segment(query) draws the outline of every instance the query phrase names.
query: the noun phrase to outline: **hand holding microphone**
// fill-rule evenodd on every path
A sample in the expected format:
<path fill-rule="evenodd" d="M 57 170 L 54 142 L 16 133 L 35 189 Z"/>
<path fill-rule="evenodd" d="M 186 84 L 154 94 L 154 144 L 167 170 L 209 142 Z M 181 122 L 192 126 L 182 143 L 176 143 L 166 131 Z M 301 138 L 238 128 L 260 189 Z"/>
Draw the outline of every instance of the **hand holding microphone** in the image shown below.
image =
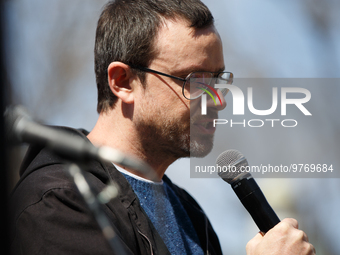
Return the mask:
<path fill-rule="evenodd" d="M 222 179 L 230 184 L 232 188 L 261 231 L 252 239 L 248 243 L 246 249 L 248 255 L 266 254 L 295 255 L 310 255 L 315 254 L 315 250 L 312 244 L 309 243 L 307 235 L 302 231 L 298 229 L 298 222 L 294 219 L 285 219 L 281 222 L 277 215 L 271 207 L 257 184 L 251 174 L 243 171 L 248 165 L 246 158 L 239 152 L 235 150 L 227 150 L 218 156 L 216 163 L 220 168 L 226 170 L 219 173 L 219 175 Z"/>
<path fill-rule="evenodd" d="M 294 219 L 285 219 L 270 230 L 263 236 L 260 232 L 252 239 L 247 243 L 246 249 L 247 255 L 271 254 L 290 255 L 311 255 L 316 254 L 314 246 L 308 242 L 308 237 L 303 231 L 298 229 L 298 222 Z"/>

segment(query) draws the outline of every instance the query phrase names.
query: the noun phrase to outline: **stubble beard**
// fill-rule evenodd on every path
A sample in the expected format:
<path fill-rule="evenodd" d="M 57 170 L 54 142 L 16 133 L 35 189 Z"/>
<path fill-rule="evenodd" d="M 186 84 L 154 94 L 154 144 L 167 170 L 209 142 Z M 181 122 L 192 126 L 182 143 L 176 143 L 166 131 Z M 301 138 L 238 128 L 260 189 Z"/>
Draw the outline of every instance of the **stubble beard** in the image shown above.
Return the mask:
<path fill-rule="evenodd" d="M 201 134 L 196 131 L 192 124 L 200 117 L 190 117 L 190 114 L 182 118 L 174 119 L 168 119 L 160 114 L 155 114 L 152 116 L 148 116 L 148 118 L 143 118 L 136 122 L 136 128 L 139 133 L 139 137 L 141 137 L 141 142 L 146 158 L 151 157 L 170 157 L 177 161 L 178 158 L 191 157 L 203 157 L 209 154 L 213 147 L 213 135 Z"/>
<path fill-rule="evenodd" d="M 214 134 L 203 134 L 199 132 L 195 126 L 195 124 L 198 120 L 203 119 L 218 119 L 217 112 L 213 111 L 210 111 L 208 108 L 207 114 L 208 115 L 202 116 L 199 111 L 199 114 L 194 112 L 191 113 L 190 122 L 190 156 L 193 157 L 204 157 L 210 153 L 213 147 Z"/>

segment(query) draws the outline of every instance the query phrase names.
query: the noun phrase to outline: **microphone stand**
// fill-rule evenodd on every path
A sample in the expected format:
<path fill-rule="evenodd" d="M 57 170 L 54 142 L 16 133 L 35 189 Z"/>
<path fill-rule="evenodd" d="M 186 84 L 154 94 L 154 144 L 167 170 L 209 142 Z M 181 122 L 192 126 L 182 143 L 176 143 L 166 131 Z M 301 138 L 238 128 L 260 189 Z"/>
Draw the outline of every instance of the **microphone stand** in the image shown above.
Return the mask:
<path fill-rule="evenodd" d="M 125 255 L 126 253 L 121 242 L 119 238 L 115 232 L 107 217 L 102 209 L 102 205 L 107 203 L 118 195 L 118 189 L 114 183 L 112 182 L 105 187 L 97 196 L 93 193 L 91 187 L 89 183 L 86 179 L 86 174 L 81 168 L 78 164 L 72 163 L 67 167 L 67 172 L 71 177 L 81 195 L 90 209 L 99 225 L 105 238 L 108 242 L 114 254 Z"/>

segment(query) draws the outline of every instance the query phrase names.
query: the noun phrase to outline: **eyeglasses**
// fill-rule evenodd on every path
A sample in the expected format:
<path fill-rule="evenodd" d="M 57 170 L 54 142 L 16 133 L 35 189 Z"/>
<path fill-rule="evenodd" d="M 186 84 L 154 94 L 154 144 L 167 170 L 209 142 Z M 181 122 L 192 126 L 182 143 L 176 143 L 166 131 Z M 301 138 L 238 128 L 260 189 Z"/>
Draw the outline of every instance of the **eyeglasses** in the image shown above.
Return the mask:
<path fill-rule="evenodd" d="M 232 84 L 233 80 L 233 73 L 229 72 L 207 72 L 203 71 L 199 72 L 193 72 L 188 75 L 185 79 L 167 74 L 154 70 L 144 67 L 140 67 L 130 66 L 133 68 L 141 71 L 153 73 L 164 76 L 179 80 L 183 82 L 182 89 L 182 93 L 185 98 L 189 100 L 197 99 L 205 92 L 209 93 L 207 90 L 209 89 L 213 91 L 217 94 L 215 88 L 215 84 Z M 223 88 L 225 89 L 220 89 L 224 97 L 228 93 L 229 89 Z"/>

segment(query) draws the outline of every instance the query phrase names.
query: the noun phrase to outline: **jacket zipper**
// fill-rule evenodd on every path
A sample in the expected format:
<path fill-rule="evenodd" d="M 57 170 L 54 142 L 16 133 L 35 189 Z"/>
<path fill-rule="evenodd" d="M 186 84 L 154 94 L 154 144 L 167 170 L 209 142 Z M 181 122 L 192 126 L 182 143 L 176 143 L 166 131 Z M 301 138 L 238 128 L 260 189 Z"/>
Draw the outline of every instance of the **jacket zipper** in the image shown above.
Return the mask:
<path fill-rule="evenodd" d="M 153 255 L 153 250 L 151 242 L 146 235 L 142 233 L 139 229 L 137 229 L 138 233 L 144 237 L 148 242 L 150 247 L 151 255 Z"/>
<path fill-rule="evenodd" d="M 209 255 L 210 255 L 209 250 L 209 243 L 208 228 L 208 219 L 206 215 L 204 213 L 205 218 L 205 222 L 206 238 L 206 254 Z"/>

